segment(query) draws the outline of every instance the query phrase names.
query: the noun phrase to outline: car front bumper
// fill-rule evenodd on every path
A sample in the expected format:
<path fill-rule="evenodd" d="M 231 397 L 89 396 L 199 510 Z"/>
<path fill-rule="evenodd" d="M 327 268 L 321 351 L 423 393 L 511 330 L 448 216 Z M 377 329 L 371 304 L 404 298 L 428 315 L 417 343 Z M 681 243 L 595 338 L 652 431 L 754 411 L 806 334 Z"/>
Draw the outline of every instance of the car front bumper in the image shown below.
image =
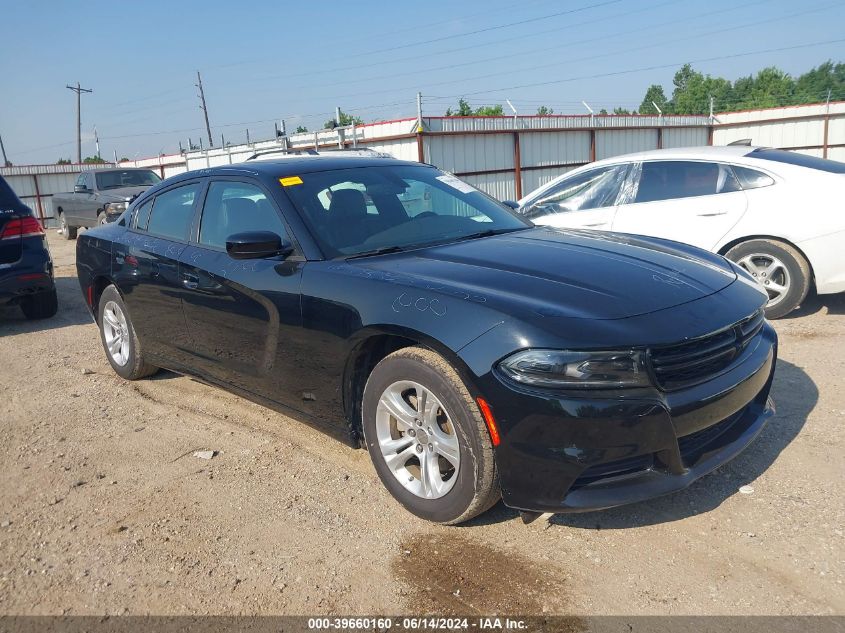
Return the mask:
<path fill-rule="evenodd" d="M 775 411 L 769 396 L 777 355 L 777 337 L 770 325 L 765 325 L 753 348 L 741 362 L 707 382 L 680 391 L 633 394 L 629 391 L 603 392 L 592 397 L 522 391 L 491 375 L 500 385 L 488 389 L 502 440 L 495 453 L 505 505 L 521 510 L 544 512 L 575 512 L 603 509 L 641 501 L 679 490 L 734 458 L 756 438 Z"/>

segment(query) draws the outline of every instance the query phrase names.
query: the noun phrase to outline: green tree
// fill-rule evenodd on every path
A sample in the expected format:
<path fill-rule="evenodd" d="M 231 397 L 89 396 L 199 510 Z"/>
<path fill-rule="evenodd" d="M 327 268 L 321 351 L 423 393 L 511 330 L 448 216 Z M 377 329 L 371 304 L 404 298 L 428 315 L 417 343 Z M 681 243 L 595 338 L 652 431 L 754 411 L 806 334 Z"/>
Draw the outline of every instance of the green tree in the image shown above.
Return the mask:
<path fill-rule="evenodd" d="M 481 106 L 474 110 L 465 99 L 460 98 L 458 104 L 457 110 L 452 110 L 451 106 L 445 111 L 445 116 L 503 116 L 504 112 L 502 104 L 490 106 Z"/>
<path fill-rule="evenodd" d="M 607 115 L 608 113 L 607 109 L 605 108 L 601 108 L 599 112 L 600 115 Z"/>
<path fill-rule="evenodd" d="M 643 100 L 638 110 L 638 114 L 657 114 L 658 112 L 654 105 L 655 103 L 662 112 L 666 113 L 668 109 L 667 99 L 662 86 L 658 84 L 652 84 L 647 90 Z"/>
<path fill-rule="evenodd" d="M 333 118 L 328 120 L 324 123 L 324 129 L 332 129 L 338 126 L 348 126 L 353 124 L 357 125 L 361 125 L 365 122 L 360 117 L 354 116 L 344 112 L 341 109 L 340 114 L 340 121 L 336 122 Z"/>
<path fill-rule="evenodd" d="M 300 125 L 296 127 L 296 133 L 307 133 L 308 131 L 307 127 Z"/>
<path fill-rule="evenodd" d="M 57 162 L 56 164 L 61 165 L 67 165 L 71 164 L 71 160 L 69 159 L 60 158 Z"/>
<path fill-rule="evenodd" d="M 845 63 L 834 63 L 830 59 L 800 76 L 795 80 L 793 99 L 795 103 L 809 103 L 825 101 L 830 90 L 831 100 L 840 99 L 845 95 Z"/>
<path fill-rule="evenodd" d="M 83 163 L 88 164 L 104 164 L 107 162 L 99 156 L 91 156 L 84 158 Z"/>
<path fill-rule="evenodd" d="M 613 110 L 613 114 L 618 115 L 627 115 L 632 113 L 627 109 L 620 107 L 615 107 Z"/>
<path fill-rule="evenodd" d="M 670 109 L 672 113 L 681 114 L 709 114 L 711 96 L 718 103 L 728 103 L 732 101 L 732 86 L 729 80 L 722 78 L 714 78 L 694 70 L 690 64 L 685 64 L 675 75 L 673 80 L 674 88 Z"/>
<path fill-rule="evenodd" d="M 458 104 L 458 109 L 454 112 L 451 108 L 447 108 L 445 115 L 448 116 L 472 116 L 474 113 L 472 109 L 465 99 L 460 98 Z"/>
<path fill-rule="evenodd" d="M 544 105 L 541 105 L 537 110 L 537 115 L 542 116 L 546 116 L 550 115 L 554 113 L 554 110 Z"/>
<path fill-rule="evenodd" d="M 121 157 L 119 161 L 120 162 L 130 161 L 129 160 L 129 158 L 127 157 Z"/>
<path fill-rule="evenodd" d="M 474 114 L 477 116 L 504 116 L 503 106 L 500 104 L 496 105 L 490 106 L 481 106 L 475 110 Z"/>

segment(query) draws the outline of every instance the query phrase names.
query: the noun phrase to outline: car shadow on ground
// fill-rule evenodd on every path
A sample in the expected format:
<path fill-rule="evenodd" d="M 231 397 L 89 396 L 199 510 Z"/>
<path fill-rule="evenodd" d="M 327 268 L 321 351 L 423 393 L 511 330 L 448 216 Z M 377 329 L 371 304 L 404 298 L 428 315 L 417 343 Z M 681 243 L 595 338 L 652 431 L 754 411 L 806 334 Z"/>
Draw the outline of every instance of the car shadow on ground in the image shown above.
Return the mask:
<path fill-rule="evenodd" d="M 663 497 L 607 510 L 572 514 L 554 514 L 548 521 L 553 526 L 587 529 L 623 529 L 671 522 L 711 511 L 738 492 L 740 486 L 753 482 L 765 472 L 800 432 L 818 400 L 818 389 L 810 377 L 801 368 L 779 359 L 771 396 L 776 403 L 777 411 L 755 441 L 737 458 L 696 482 L 686 489 Z M 497 523 L 517 518 L 519 513 L 506 507 L 500 502 L 494 508 L 464 525 L 473 526 Z"/>
<path fill-rule="evenodd" d="M 845 293 L 822 295 L 812 292 L 798 308 L 789 314 L 780 318 L 784 320 L 789 320 L 815 314 L 826 309 L 827 314 L 834 314 L 838 315 L 845 314 Z"/>
<path fill-rule="evenodd" d="M 23 313 L 18 305 L 8 305 L 0 306 L 0 336 L 5 336 L 47 330 L 76 325 L 94 323 L 86 307 L 79 285 L 78 278 L 74 277 L 57 277 L 55 281 L 58 297 L 58 311 L 56 315 L 50 318 L 38 320 L 29 320 L 24 317 Z"/>

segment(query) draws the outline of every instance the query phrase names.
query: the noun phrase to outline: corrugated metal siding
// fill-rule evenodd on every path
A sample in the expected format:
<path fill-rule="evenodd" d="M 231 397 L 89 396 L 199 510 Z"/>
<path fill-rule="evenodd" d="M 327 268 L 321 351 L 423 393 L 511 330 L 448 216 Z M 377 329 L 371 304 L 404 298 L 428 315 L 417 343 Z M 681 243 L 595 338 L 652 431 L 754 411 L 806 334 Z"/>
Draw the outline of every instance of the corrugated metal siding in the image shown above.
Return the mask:
<path fill-rule="evenodd" d="M 824 124 L 822 120 L 789 121 L 718 129 L 718 127 L 714 129 L 714 145 L 724 145 L 737 140 L 750 138 L 753 145 L 784 148 L 818 145 L 823 144 L 823 128 Z"/>
<path fill-rule="evenodd" d="M 657 130 L 618 130 L 612 131 L 596 131 L 596 160 L 623 154 L 656 149 L 657 145 Z"/>
<path fill-rule="evenodd" d="M 573 131 L 571 132 L 534 133 L 520 135 L 520 151 L 522 166 L 536 166 L 572 163 L 583 163 L 589 161 L 590 132 L 586 131 Z"/>
<path fill-rule="evenodd" d="M 676 115 L 660 117 L 653 115 L 582 115 L 520 116 L 486 117 L 478 117 L 424 118 L 424 123 L 427 130 L 438 132 L 501 130 L 505 131 L 517 129 L 548 129 L 561 128 L 572 129 L 596 127 L 600 128 L 658 126 L 708 126 L 708 116 L 696 115 Z"/>
<path fill-rule="evenodd" d="M 706 128 L 664 128 L 662 134 L 662 140 L 663 148 L 672 148 L 702 146 L 707 145 L 708 137 L 708 132 Z"/>
<path fill-rule="evenodd" d="M 482 171 L 513 168 L 513 140 L 512 135 L 499 135 L 433 136 L 425 138 L 425 161 L 452 173 Z"/>
<path fill-rule="evenodd" d="M 524 171 L 522 173 L 522 188 L 523 196 L 527 195 L 538 188 L 553 180 L 559 176 L 576 168 L 577 167 L 564 167 L 560 168 L 552 168 Z"/>
<path fill-rule="evenodd" d="M 514 200 L 516 195 L 515 192 L 515 182 L 512 174 L 487 174 L 489 175 L 467 176 L 461 178 L 497 200 Z"/>
<path fill-rule="evenodd" d="M 395 158 L 401 160 L 416 161 L 418 158 L 417 142 L 415 138 L 405 140 L 403 139 L 393 141 L 381 142 L 383 143 L 375 142 L 359 143 L 358 147 L 362 148 L 366 147 L 375 151 L 388 153 Z"/>

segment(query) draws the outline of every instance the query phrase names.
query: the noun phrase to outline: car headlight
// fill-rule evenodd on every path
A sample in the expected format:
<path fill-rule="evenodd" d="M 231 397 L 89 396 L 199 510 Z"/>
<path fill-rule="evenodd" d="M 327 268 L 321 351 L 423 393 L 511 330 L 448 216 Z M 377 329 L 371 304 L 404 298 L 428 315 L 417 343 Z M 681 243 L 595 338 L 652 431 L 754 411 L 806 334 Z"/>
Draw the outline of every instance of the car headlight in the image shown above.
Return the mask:
<path fill-rule="evenodd" d="M 514 354 L 501 361 L 498 366 L 501 372 L 514 381 L 525 385 L 559 388 L 628 388 L 650 386 L 651 382 L 645 364 L 643 352 L 633 350 L 623 351 L 602 351 L 526 350 Z"/>
<path fill-rule="evenodd" d="M 125 202 L 116 202 L 106 203 L 105 208 L 106 213 L 111 214 L 116 214 L 123 213 L 126 209 L 129 203 L 124 201 Z"/>

